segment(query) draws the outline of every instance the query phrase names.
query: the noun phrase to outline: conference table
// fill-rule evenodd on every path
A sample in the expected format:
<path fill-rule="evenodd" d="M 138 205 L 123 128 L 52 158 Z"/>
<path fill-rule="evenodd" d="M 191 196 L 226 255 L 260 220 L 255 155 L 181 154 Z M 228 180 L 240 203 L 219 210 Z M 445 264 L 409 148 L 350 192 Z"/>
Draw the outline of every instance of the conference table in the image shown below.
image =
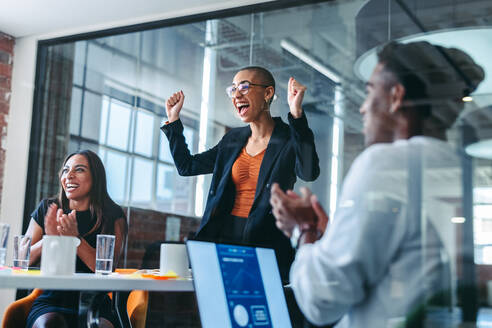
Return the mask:
<path fill-rule="evenodd" d="M 110 275 L 100 275 L 85 273 L 78 273 L 67 276 L 48 276 L 42 275 L 37 271 L 32 271 L 25 272 L 8 269 L 0 270 L 0 289 L 10 288 L 21 289 L 32 289 L 36 288 L 50 290 L 76 290 L 81 291 L 79 310 L 79 328 L 86 327 L 97 327 L 97 305 L 102 295 L 110 291 L 113 292 L 113 303 L 119 320 L 122 327 L 126 328 L 130 328 L 131 326 L 126 309 L 126 303 L 129 293 L 133 290 L 141 290 L 161 292 L 190 292 L 194 291 L 193 283 L 190 278 L 180 279 L 171 279 L 163 280 L 162 277 L 150 278 L 142 278 L 142 275 L 136 274 L 120 274 L 114 273 Z"/>

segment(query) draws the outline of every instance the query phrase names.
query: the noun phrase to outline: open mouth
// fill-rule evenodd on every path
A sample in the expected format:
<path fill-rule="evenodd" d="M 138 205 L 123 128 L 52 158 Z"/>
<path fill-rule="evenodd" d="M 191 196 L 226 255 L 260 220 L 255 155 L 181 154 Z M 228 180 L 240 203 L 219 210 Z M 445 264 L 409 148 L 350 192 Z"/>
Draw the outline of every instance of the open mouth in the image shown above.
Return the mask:
<path fill-rule="evenodd" d="M 250 106 L 248 103 L 238 103 L 237 102 L 236 107 L 238 110 L 240 116 L 242 116 L 246 113 Z"/>
<path fill-rule="evenodd" d="M 70 183 L 68 184 L 66 184 L 66 191 L 70 192 L 74 190 L 80 186 L 78 184 L 74 184 Z"/>

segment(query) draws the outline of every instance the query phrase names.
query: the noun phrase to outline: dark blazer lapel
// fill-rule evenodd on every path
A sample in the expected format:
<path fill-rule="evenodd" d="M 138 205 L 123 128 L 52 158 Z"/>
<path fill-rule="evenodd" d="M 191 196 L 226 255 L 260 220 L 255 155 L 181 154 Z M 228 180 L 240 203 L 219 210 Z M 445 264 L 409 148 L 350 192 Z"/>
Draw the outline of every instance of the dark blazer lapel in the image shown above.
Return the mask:
<path fill-rule="evenodd" d="M 223 157 L 226 162 L 224 166 L 222 176 L 220 180 L 222 181 L 230 178 L 232 167 L 240 152 L 246 144 L 248 139 L 251 134 L 251 130 L 249 126 L 237 130 L 239 131 L 233 136 L 231 138 L 224 147 L 228 150 L 224 150 L 224 157 Z"/>
<path fill-rule="evenodd" d="M 252 208 L 254 207 L 260 193 L 263 189 L 268 177 L 277 157 L 279 156 L 280 152 L 286 144 L 289 139 L 288 126 L 279 119 L 276 119 L 276 124 L 273 131 L 260 167 L 254 202 L 253 203 Z"/>

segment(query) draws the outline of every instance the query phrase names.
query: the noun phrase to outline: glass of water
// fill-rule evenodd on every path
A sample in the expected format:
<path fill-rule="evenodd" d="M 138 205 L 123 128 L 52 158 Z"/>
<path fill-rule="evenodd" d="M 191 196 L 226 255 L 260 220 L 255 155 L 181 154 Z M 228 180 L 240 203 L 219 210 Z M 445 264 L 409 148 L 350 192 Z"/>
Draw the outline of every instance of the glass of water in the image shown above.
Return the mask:
<path fill-rule="evenodd" d="M 15 268 L 27 271 L 29 265 L 31 238 L 30 236 L 20 235 L 16 235 L 14 238 L 13 266 Z"/>
<path fill-rule="evenodd" d="M 112 272 L 114 252 L 115 242 L 115 235 L 97 235 L 96 254 L 96 265 L 95 274 L 109 274 Z"/>
<path fill-rule="evenodd" d="M 8 224 L 0 223 L 0 267 L 5 265 L 6 251 L 9 229 L 10 228 Z"/>

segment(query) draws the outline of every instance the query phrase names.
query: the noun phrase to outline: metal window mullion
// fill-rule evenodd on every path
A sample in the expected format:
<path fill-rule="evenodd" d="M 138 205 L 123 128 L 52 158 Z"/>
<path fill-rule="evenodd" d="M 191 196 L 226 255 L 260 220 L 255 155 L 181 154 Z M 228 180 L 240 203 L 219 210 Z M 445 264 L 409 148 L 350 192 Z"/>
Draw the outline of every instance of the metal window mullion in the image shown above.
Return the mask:
<path fill-rule="evenodd" d="M 78 133 L 81 137 L 82 133 L 83 115 L 85 99 L 85 95 L 87 87 L 86 86 L 87 76 L 88 56 L 89 43 L 87 41 L 86 43 L 85 52 L 84 65 L 82 86 L 83 84 L 82 90 L 82 94 L 80 108 L 79 129 Z"/>
<path fill-rule="evenodd" d="M 128 171 L 127 175 L 128 185 L 127 195 L 128 199 L 128 205 L 130 206 L 132 202 L 133 175 L 132 173 L 135 163 L 134 164 L 135 159 L 134 152 L 134 144 L 135 140 L 134 135 L 134 131 L 136 124 L 137 117 L 136 116 L 136 111 L 134 110 L 134 106 L 131 107 L 130 122 L 128 138 L 128 144 L 127 148 L 129 164 L 128 167 Z"/>

